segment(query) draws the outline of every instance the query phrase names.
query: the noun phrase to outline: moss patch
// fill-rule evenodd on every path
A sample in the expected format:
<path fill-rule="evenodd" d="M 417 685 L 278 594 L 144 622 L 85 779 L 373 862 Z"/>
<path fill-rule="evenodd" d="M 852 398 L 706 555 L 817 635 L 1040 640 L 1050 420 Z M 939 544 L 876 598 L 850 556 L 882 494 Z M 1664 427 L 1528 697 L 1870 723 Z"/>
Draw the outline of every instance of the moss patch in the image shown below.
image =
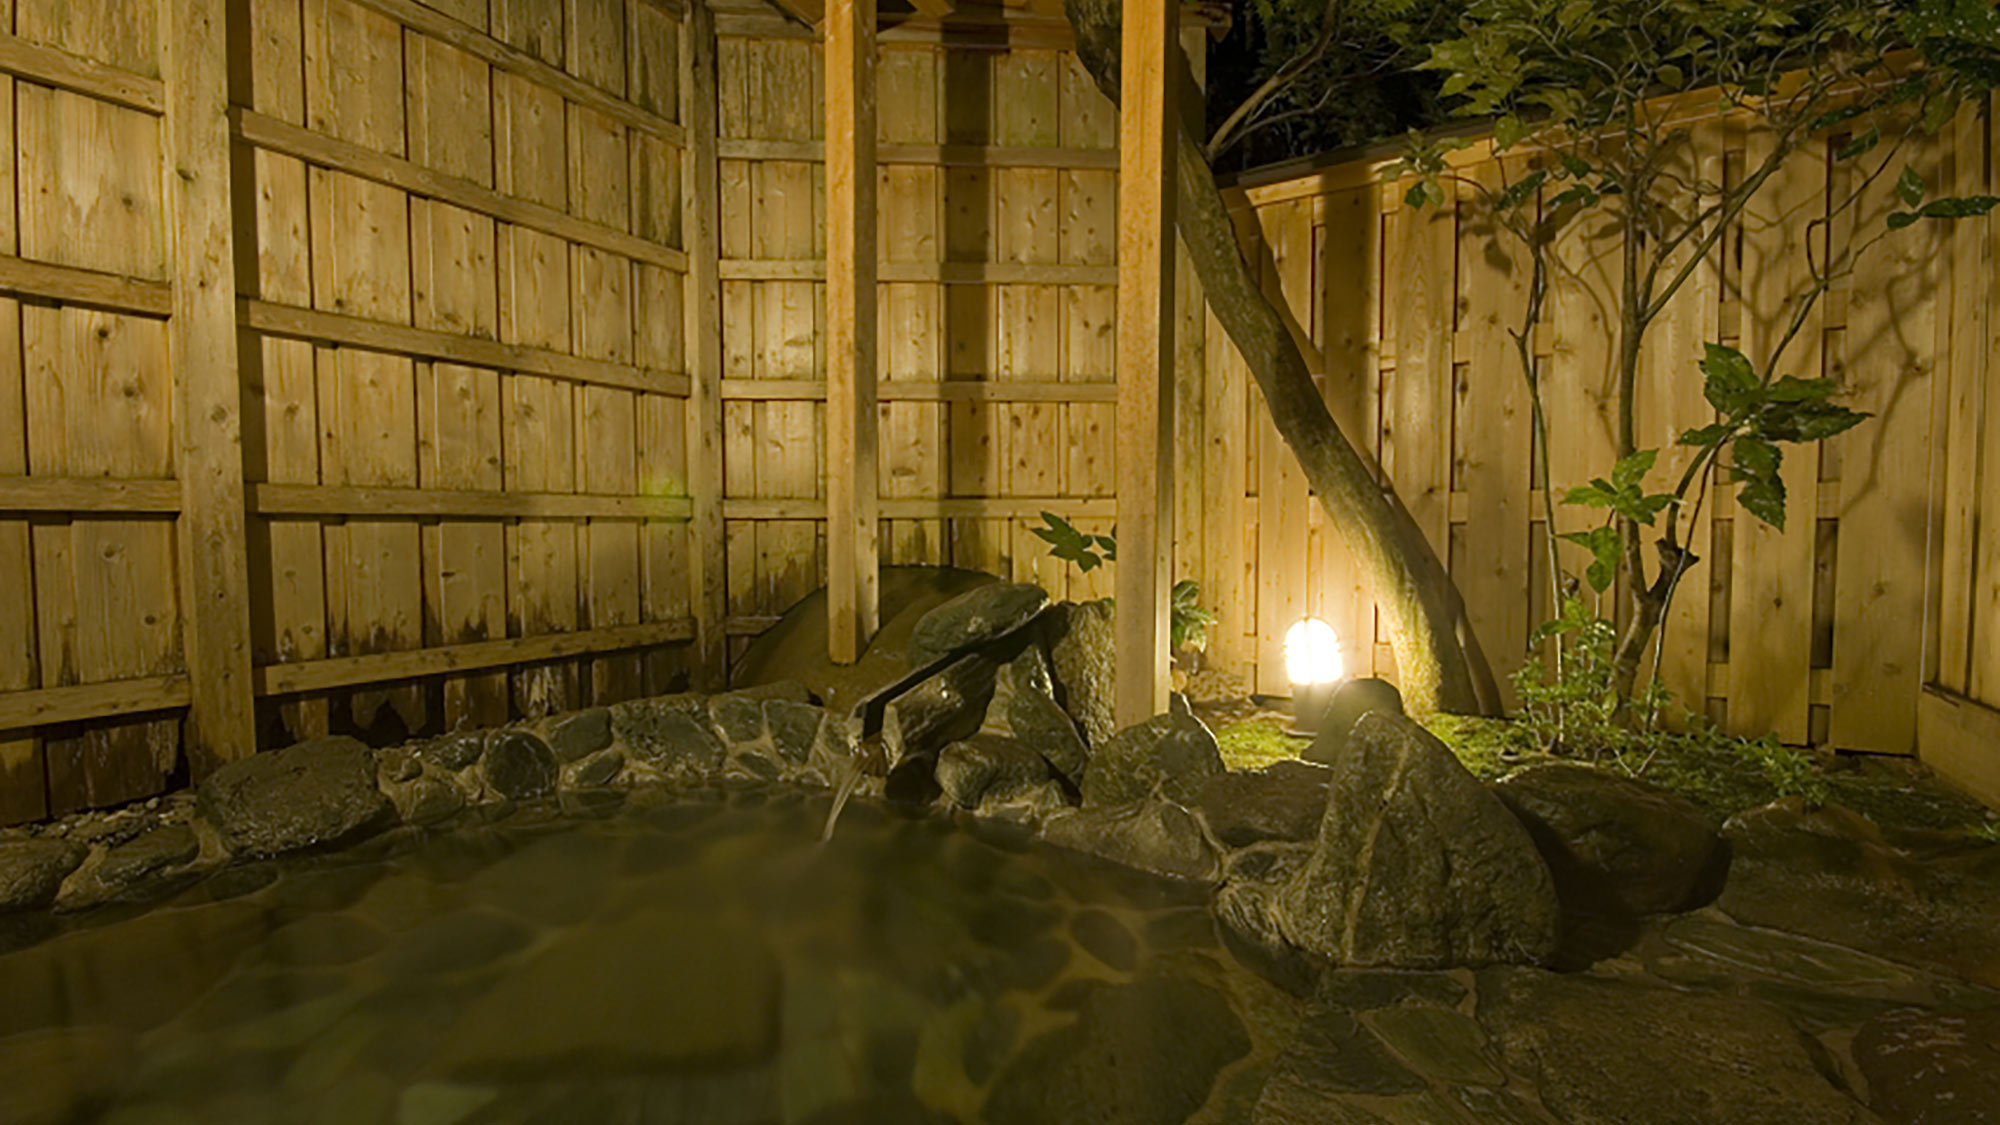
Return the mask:
<path fill-rule="evenodd" d="M 1889 828 L 1944 830 L 2000 838 L 2000 816 L 1945 786 L 1917 764 L 1901 760 L 1827 754 L 1706 735 L 1666 735 L 1639 776 L 1685 796 L 1718 820 L 1794 793 L 1848 807 Z M 1440 714 L 1422 720 L 1480 780 L 1493 781 L 1527 766 L 1555 759 L 1537 749 L 1523 728 L 1507 720 Z M 1282 720 L 1266 715 L 1216 725 L 1221 758 L 1231 770 L 1256 770 L 1282 759 L 1300 757 L 1310 740 L 1284 734 Z M 1607 759 L 1598 765 L 1637 772 L 1645 756 L 1628 754 L 1622 763 Z"/>
<path fill-rule="evenodd" d="M 1269 718 L 1257 718 L 1221 727 L 1215 731 L 1221 757 L 1229 770 L 1236 771 L 1260 770 L 1280 760 L 1299 758 L 1310 743 L 1310 739 L 1285 734 L 1280 720 Z"/>

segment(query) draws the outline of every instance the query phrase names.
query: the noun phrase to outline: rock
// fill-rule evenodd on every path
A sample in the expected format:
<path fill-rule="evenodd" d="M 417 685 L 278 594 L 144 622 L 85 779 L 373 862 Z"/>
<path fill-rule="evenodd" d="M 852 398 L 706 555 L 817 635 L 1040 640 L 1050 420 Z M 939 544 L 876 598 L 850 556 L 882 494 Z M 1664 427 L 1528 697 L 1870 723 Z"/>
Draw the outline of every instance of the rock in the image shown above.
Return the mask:
<path fill-rule="evenodd" d="M 457 786 L 441 778 L 420 778 L 392 795 L 399 817 L 406 823 L 422 826 L 436 824 L 453 816 L 463 809 L 466 799 Z"/>
<path fill-rule="evenodd" d="M 720 771 L 727 751 L 708 722 L 706 701 L 699 696 L 683 695 L 630 701 L 609 707 L 615 736 L 631 755 L 674 777 L 684 780 L 709 777 Z"/>
<path fill-rule="evenodd" d="M 486 736 L 482 731 L 469 731 L 445 736 L 423 744 L 416 752 L 419 757 L 447 771 L 456 771 L 471 765 L 478 760 L 484 749 Z"/>
<path fill-rule="evenodd" d="M 1311 848 L 1299 844 L 1264 843 L 1228 853 L 1213 908 L 1226 941 L 1240 960 L 1289 993 L 1302 996 L 1311 994 L 1319 979 L 1319 969 L 1290 942 L 1284 920 L 1283 892 L 1311 856 Z"/>
<path fill-rule="evenodd" d="M 570 770 L 569 785 L 579 788 L 593 788 L 605 786 L 618 777 L 626 765 L 625 755 L 613 748 L 578 763 Z"/>
<path fill-rule="evenodd" d="M 809 761 L 825 712 L 819 706 L 782 699 L 766 701 L 763 705 L 764 718 L 773 746 L 779 757 L 792 764 L 803 764 Z"/>
<path fill-rule="evenodd" d="M 1075 1021 L 1030 1041 L 1012 1056 L 998 1077 L 984 1107 L 983 1120 L 992 1125 L 1180 1125 L 1207 1101 L 1217 1078 L 1226 1066 L 1249 1053 L 1251 1040 L 1223 994 L 1203 984 L 1182 978 L 1159 976 L 1092 990 L 1083 1001 Z"/>
<path fill-rule="evenodd" d="M 1227 771 L 1209 778 L 1201 789 L 1195 805 L 1218 840 L 1229 847 L 1242 847 L 1261 841 L 1303 841 L 1315 837 L 1325 813 L 1331 771 L 1327 766 L 1285 759 L 1258 771 Z"/>
<path fill-rule="evenodd" d="M 482 773 L 493 790 L 508 799 L 519 800 L 546 794 L 555 787 L 557 768 L 552 752 L 540 738 L 526 730 L 515 729 L 502 732 L 491 741 L 481 764 Z"/>
<path fill-rule="evenodd" d="M 336 736 L 317 739 L 230 762 L 209 775 L 198 787 L 196 813 L 215 828 L 234 853 L 251 855 L 272 855 L 308 846 L 344 843 L 389 821 L 392 806 L 377 787 L 374 754 L 354 738 Z"/>
<path fill-rule="evenodd" d="M 82 862 L 88 850 L 82 845 L 63 839 L 26 837 L 0 839 L 0 911 L 13 910 L 43 906 L 53 901 L 64 878 Z"/>
<path fill-rule="evenodd" d="M 1051 663 L 1057 698 L 1084 733 L 1088 745 L 1095 748 L 1112 738 L 1117 730 L 1114 714 L 1115 680 L 1114 609 L 1107 600 L 1087 603 L 1060 603 L 1050 611 Z"/>
<path fill-rule="evenodd" d="M 1660 1125 L 1839 1125 L 1872 1120 L 1864 1108 L 1836 1088 L 1823 1071 L 1820 1050 L 1777 1007 L 1738 997 L 1689 993 L 1627 982 L 1518 969 L 1492 969 L 1479 974 L 1479 1021 L 1501 1042 L 1510 1067 L 1534 1080 L 1545 1106 L 1570 1125 L 1608 1125 L 1636 1122 Z"/>
<path fill-rule="evenodd" d="M 1433 968 L 1501 962 L 1542 963 L 1555 953 L 1560 912 L 1549 870 L 1519 822 L 1437 739 L 1409 720 L 1375 711 L 1357 722 L 1348 749 L 1333 766 L 1326 809 L 1311 857 L 1287 887 L 1283 900 L 1284 922 L 1293 945 L 1341 964 L 1399 968 Z"/>
<path fill-rule="evenodd" d="M 987 734 L 976 734 L 969 739 L 950 744 L 940 753 L 935 772 L 936 779 L 945 796 L 962 808 L 977 809 L 987 801 L 1006 802 L 1047 781 L 1050 777 L 1048 765 L 1041 755 L 1014 739 Z"/>
<path fill-rule="evenodd" d="M 981 729 L 987 733 L 1013 738 L 1039 751 L 1052 767 L 1074 785 L 1080 781 L 1089 763 L 1089 753 L 1075 722 L 1056 700 L 1047 659 L 1038 645 L 1029 645 L 1013 660 L 1002 666 L 996 676 L 995 689 Z"/>
<path fill-rule="evenodd" d="M 1889 1120 L 1910 1125 L 1989 1125 L 2000 1122 L 2000 1010 L 1992 1009 L 1970 1014 L 1942 1013 L 1912 1008 L 1886 1012 L 1863 1025 L 1853 1041 L 1853 1055 L 1867 1082 L 1872 1107 Z"/>
<path fill-rule="evenodd" d="M 1518 771 L 1493 786 L 1493 790 L 1524 824 L 1548 863 L 1566 907 L 1590 912 L 1663 913 L 1687 908 L 1720 843 L 1715 824 L 1697 806 L 1664 788 L 1579 763 L 1554 763 Z"/>
<path fill-rule="evenodd" d="M 549 726 L 548 744 L 558 760 L 563 763 L 574 762 L 610 745 L 613 737 L 610 712 L 606 708 L 596 707 L 561 716 L 552 721 Z"/>
<path fill-rule="evenodd" d="M 378 770 L 382 780 L 389 783 L 407 782 L 422 774 L 422 762 L 412 752 L 399 748 L 381 752 L 378 757 Z"/>
<path fill-rule="evenodd" d="M 1185 804 L 1194 804 L 1207 781 L 1226 770 L 1213 735 L 1204 724 L 1190 716 L 1159 715 L 1118 732 L 1113 738 L 1095 747 L 1081 789 L 1085 805 L 1118 805 L 1157 796 Z"/>
<path fill-rule="evenodd" d="M 165 824 L 156 827 L 125 843 L 110 849 L 96 868 L 98 878 L 107 884 L 118 885 L 128 884 L 164 868 L 190 862 L 199 853 L 199 843 L 192 829 L 184 824 Z"/>
<path fill-rule="evenodd" d="M 753 926 L 725 917 L 691 918 L 650 907 L 622 919 L 569 930 L 465 1007 L 435 1063 L 445 1075 L 514 1081 L 569 1078 L 578 1073 L 645 1075 L 678 1069 L 744 1066 L 769 1058 L 779 1045 L 780 969 Z"/>
<path fill-rule="evenodd" d="M 1722 829 L 1731 849 L 1729 874 L 1718 905 L 1739 922 L 1815 937 L 1897 961 L 1940 967 L 1989 987 L 2000 987 L 2000 945 L 1992 937 L 2000 931 L 2000 845 L 1954 835 L 1884 830 L 1857 813 L 1831 804 L 1812 810 L 1797 796 L 1733 816 Z"/>
<path fill-rule="evenodd" d="M 959 595 L 929 611 L 916 624 L 907 647 L 907 662 L 913 671 L 957 652 L 1010 635 L 1028 624 L 1050 604 L 1047 593 L 1034 584 L 998 583 L 978 587 Z"/>
<path fill-rule="evenodd" d="M 883 716 L 882 739 L 893 767 L 900 767 L 916 758 L 929 762 L 947 744 L 968 738 L 980 728 L 994 689 L 997 663 L 982 655 L 969 653 L 885 705 Z"/>
<path fill-rule="evenodd" d="M 1339 684 L 1329 698 L 1318 728 L 1319 733 L 1302 756 L 1309 761 L 1332 764 L 1348 741 L 1351 731 L 1362 715 L 1377 711 L 1398 716 L 1405 714 L 1399 690 L 1384 679 L 1364 677 L 1347 680 Z"/>
<path fill-rule="evenodd" d="M 1219 862 L 1193 814 L 1175 803 L 1150 799 L 1128 805 L 1067 810 L 1053 814 L 1043 821 L 1040 832 L 1048 842 L 1068 849 L 1093 854 L 1119 864 L 1167 876 L 1200 881 L 1214 879 Z"/>

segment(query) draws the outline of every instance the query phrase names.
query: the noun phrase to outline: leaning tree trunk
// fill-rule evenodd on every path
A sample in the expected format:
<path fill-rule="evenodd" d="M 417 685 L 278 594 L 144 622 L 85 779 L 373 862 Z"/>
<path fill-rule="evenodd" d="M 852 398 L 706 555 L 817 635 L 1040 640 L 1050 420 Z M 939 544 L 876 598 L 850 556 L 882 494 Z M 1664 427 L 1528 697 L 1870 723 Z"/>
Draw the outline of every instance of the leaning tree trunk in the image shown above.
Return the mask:
<path fill-rule="evenodd" d="M 1412 710 L 1499 714 L 1500 706 L 1493 678 L 1466 622 L 1457 592 L 1421 530 L 1381 484 L 1331 416 L 1281 312 L 1266 296 L 1238 245 L 1233 223 L 1197 135 L 1182 116 L 1177 147 L 1176 223 L 1214 314 L 1256 378 L 1276 426 L 1354 557 L 1389 627 L 1405 699 Z M 1081 60 L 1104 93 L 1116 103 L 1119 96 L 1120 0 L 1065 0 Z"/>

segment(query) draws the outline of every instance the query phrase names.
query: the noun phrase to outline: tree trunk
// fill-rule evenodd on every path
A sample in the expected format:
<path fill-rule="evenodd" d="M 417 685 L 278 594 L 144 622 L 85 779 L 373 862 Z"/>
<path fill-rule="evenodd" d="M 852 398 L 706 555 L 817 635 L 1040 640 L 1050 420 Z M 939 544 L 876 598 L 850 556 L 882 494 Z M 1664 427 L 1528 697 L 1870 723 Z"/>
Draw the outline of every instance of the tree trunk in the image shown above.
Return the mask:
<path fill-rule="evenodd" d="M 1241 252 L 1233 223 L 1197 135 L 1183 113 L 1178 138 L 1176 221 L 1210 306 L 1256 378 L 1276 426 L 1359 566 L 1388 625 L 1406 704 L 1413 712 L 1444 711 L 1496 715 L 1501 711 L 1496 684 L 1464 616 L 1461 599 L 1423 533 L 1341 431 L 1328 410 L 1281 311 L 1267 297 Z M 1065 0 L 1080 58 L 1102 91 L 1116 103 L 1119 95 L 1120 0 Z"/>

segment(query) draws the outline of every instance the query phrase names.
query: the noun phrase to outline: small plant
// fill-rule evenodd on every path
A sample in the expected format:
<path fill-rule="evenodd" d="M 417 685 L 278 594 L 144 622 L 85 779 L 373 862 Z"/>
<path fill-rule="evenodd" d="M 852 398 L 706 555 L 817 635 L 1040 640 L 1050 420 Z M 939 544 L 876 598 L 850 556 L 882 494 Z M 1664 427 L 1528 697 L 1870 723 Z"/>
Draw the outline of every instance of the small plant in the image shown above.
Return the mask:
<path fill-rule="evenodd" d="M 1085 574 L 1117 558 L 1115 536 L 1084 533 L 1054 512 L 1042 511 L 1043 526 L 1030 529 L 1036 536 L 1051 545 L 1050 555 L 1074 563 Z M 1205 652 L 1208 628 L 1217 622 L 1215 616 L 1199 604 L 1200 585 L 1192 579 L 1182 579 L 1174 584 L 1171 593 L 1170 645 L 1174 651 Z"/>

